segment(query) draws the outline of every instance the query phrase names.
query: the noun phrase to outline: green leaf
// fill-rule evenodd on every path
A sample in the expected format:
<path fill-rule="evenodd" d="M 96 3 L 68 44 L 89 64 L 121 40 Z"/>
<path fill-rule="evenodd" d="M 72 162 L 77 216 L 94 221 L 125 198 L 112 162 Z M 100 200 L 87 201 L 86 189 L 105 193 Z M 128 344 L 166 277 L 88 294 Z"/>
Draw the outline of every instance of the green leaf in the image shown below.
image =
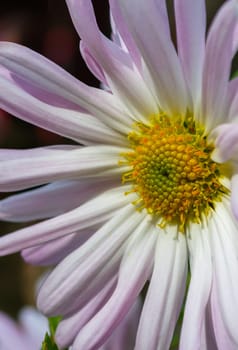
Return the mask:
<path fill-rule="evenodd" d="M 59 350 L 57 346 L 51 336 L 50 337 L 48 333 L 46 333 L 44 341 L 43 341 L 41 350 Z"/>

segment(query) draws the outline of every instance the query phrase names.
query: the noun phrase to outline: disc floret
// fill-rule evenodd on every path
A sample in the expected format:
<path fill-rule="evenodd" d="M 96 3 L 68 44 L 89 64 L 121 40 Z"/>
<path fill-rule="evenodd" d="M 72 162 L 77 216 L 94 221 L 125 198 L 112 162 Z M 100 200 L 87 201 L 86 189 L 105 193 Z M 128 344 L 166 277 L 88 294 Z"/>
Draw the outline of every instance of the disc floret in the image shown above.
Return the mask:
<path fill-rule="evenodd" d="M 208 214 L 214 207 L 214 203 L 221 200 L 222 196 L 228 190 L 220 183 L 221 175 L 221 170 L 219 165 L 211 160 L 211 153 L 214 149 L 213 145 L 208 144 L 206 136 L 202 127 L 196 125 L 192 117 L 188 115 L 185 119 L 179 118 L 175 120 L 165 115 L 161 115 L 148 124 L 137 123 L 135 128 L 128 136 L 131 145 L 132 151 L 123 155 L 131 167 L 131 170 L 123 175 L 123 182 L 132 182 L 132 191 L 138 193 L 138 200 L 134 203 L 138 209 L 146 208 L 149 214 L 161 218 L 160 226 L 164 227 L 168 223 L 177 223 L 180 231 L 184 233 L 185 225 L 190 221 L 199 223 L 203 213 Z"/>

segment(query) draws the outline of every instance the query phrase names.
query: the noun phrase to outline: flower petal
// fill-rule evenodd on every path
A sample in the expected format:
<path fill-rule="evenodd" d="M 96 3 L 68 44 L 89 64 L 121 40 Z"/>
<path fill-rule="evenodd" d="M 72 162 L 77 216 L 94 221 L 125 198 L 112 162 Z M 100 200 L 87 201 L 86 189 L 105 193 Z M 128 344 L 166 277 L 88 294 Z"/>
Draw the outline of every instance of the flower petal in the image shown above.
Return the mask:
<path fill-rule="evenodd" d="M 118 185 L 118 180 L 101 180 L 69 181 L 60 181 L 49 184 L 45 186 L 8 197 L 0 201 L 0 219 L 5 221 L 22 222 L 48 218 L 58 215 L 73 209 L 88 200 L 102 192 Z"/>
<path fill-rule="evenodd" d="M 108 338 L 108 337 L 126 314 L 134 302 L 146 281 L 150 275 L 153 262 L 154 248 L 157 237 L 153 228 L 146 232 L 135 244 L 130 246 L 130 249 L 126 251 L 123 259 L 121 265 L 118 278 L 118 282 L 114 292 L 109 300 L 105 305 L 82 329 L 79 333 L 73 345 L 74 349 L 83 349 L 91 350 L 100 347 Z"/>
<path fill-rule="evenodd" d="M 91 281 L 98 279 L 100 274 L 106 265 L 113 267 L 112 261 L 116 256 L 120 259 L 124 251 L 123 247 L 129 236 L 135 229 L 144 216 L 139 213 L 135 212 L 133 207 L 129 205 L 122 210 L 114 217 L 103 226 L 82 246 L 66 257 L 54 270 L 44 283 L 38 296 L 38 306 L 45 314 L 65 314 L 73 311 L 75 306 L 81 296 L 90 285 Z"/>
<path fill-rule="evenodd" d="M 191 279 L 186 300 L 180 342 L 180 348 L 184 350 L 199 349 L 204 349 L 204 344 L 201 344 L 202 338 L 203 325 L 205 320 L 205 314 L 211 288 L 212 278 L 212 270 L 211 255 L 208 237 L 209 233 L 209 229 L 205 222 L 203 226 L 200 224 L 190 224 L 188 241 L 191 272 Z"/>
<path fill-rule="evenodd" d="M 187 250 L 185 237 L 182 235 L 175 240 L 177 234 L 175 226 L 168 229 L 168 233 L 162 232 L 158 235 L 154 269 L 145 301 L 139 325 L 135 349 L 140 350 L 148 349 L 153 350 L 164 350 L 168 349 L 172 338 L 177 319 L 179 315 L 184 296 L 186 284 L 187 272 Z"/>
<path fill-rule="evenodd" d="M 96 177 L 101 175 L 104 176 L 104 171 L 109 171 L 112 175 L 115 174 L 115 169 L 118 174 L 126 170 L 118 165 L 119 155 L 128 150 L 118 147 L 113 147 L 98 145 L 100 146 L 85 147 L 85 148 L 70 150 L 51 150 L 48 155 L 42 156 L 38 155 L 38 151 L 36 148 L 36 156 L 33 158 L 34 150 L 32 150 L 31 159 L 26 151 L 26 158 L 24 158 L 7 160 L 1 163 L 0 174 L 0 190 L 4 192 L 19 190 L 59 180 L 72 179 L 76 179 L 82 177 Z M 24 150 L 20 152 L 24 154 Z"/>
<path fill-rule="evenodd" d="M 235 236 L 237 241 L 237 222 L 235 225 L 231 214 L 223 203 L 219 203 L 216 208 L 216 214 L 211 221 L 211 246 L 214 262 L 214 280 L 213 287 L 215 291 L 215 306 L 218 306 L 221 318 L 223 322 L 225 330 L 226 338 L 228 338 L 233 346 L 227 349 L 234 349 L 238 348 L 238 337 L 236 324 L 238 324 L 238 281 L 234 276 L 238 276 L 238 261 L 237 246 L 234 245 L 233 241 Z M 215 328 L 216 337 L 220 328 Z M 216 317 L 216 309 L 213 309 L 214 313 L 214 317 Z"/>
<path fill-rule="evenodd" d="M 19 81 L 24 81 L 26 86 L 29 85 L 29 92 L 33 86 L 34 88 L 49 92 L 68 100 L 78 105 L 108 125 L 117 130 L 124 130 L 126 125 L 130 125 L 131 120 L 121 108 L 116 98 L 111 94 L 105 91 L 90 87 L 79 81 L 57 65 L 35 52 L 27 48 L 17 44 L 5 42 L 0 42 L 0 65 L 9 71 L 12 80 L 19 85 Z M 1 105 L 3 109 L 11 100 L 11 94 L 1 99 Z M 1 79 L 7 80 L 6 75 L 0 70 Z M 23 91 L 25 87 L 21 85 Z"/>
<path fill-rule="evenodd" d="M 206 13 L 205 2 L 204 0 L 197 0 L 193 2 L 189 0 L 174 0 L 175 11 L 178 49 L 179 57 L 183 68 L 184 74 L 191 92 L 195 105 L 200 102 L 201 94 L 202 73 L 205 50 Z"/>
<path fill-rule="evenodd" d="M 123 185 L 122 187 L 107 191 L 93 199 L 87 202 L 78 208 L 54 218 L 45 221 L 16 231 L 0 238 L 0 255 L 10 254 L 21 250 L 30 247 L 58 238 L 85 228 L 90 227 L 103 222 L 114 214 L 119 209 L 130 202 L 134 197 L 130 195 L 126 196 L 124 194 L 129 188 Z"/>
<path fill-rule="evenodd" d="M 111 280 L 110 280 L 98 294 L 93 298 L 81 309 L 70 317 L 64 319 L 60 322 L 58 326 L 55 334 L 55 338 L 57 343 L 60 348 L 64 348 L 69 347 L 72 343 L 77 334 L 80 330 L 98 311 L 104 305 L 111 295 L 115 287 L 116 283 L 117 275 Z"/>
<path fill-rule="evenodd" d="M 208 35 L 205 56 L 203 76 L 202 105 L 201 121 L 205 124 L 208 130 L 216 126 L 220 123 L 225 121 L 228 115 L 227 96 L 227 90 L 230 73 L 231 64 L 234 53 L 238 48 L 233 45 L 238 43 L 234 41 L 237 34 L 238 24 L 238 4 L 236 0 L 230 0 L 225 3 L 214 20 Z"/>
<path fill-rule="evenodd" d="M 227 103 L 229 107 L 229 121 L 234 121 L 237 117 L 238 119 L 238 76 L 230 81 L 228 85 L 227 98 Z M 232 110 L 231 108 L 232 106 Z"/>
<path fill-rule="evenodd" d="M 128 53 L 123 50 L 117 45 L 105 37 L 99 30 L 96 21 L 91 1 L 87 0 L 66 0 L 74 25 L 84 43 L 94 58 L 103 69 L 110 89 L 125 105 L 128 111 L 133 115 L 143 118 L 144 115 L 150 115 L 158 111 L 158 109 L 152 96 L 138 72 L 133 68 L 132 61 Z"/>
<path fill-rule="evenodd" d="M 135 41 L 142 55 L 154 85 L 156 94 L 161 107 L 165 112 L 179 114 L 184 113 L 188 105 L 188 96 L 182 69 L 174 47 L 165 27 L 165 12 L 162 5 L 158 6 L 154 0 L 133 0 L 129 1 L 125 0 L 118 0 L 120 8 Z"/>
<path fill-rule="evenodd" d="M 232 160 L 237 160 L 238 138 L 238 123 L 230 123 L 228 124 L 222 124 L 215 128 L 212 132 L 209 137 L 211 140 L 215 140 L 215 148 L 212 154 L 212 159 L 216 162 L 220 163 L 224 163 L 229 160 L 234 159 Z"/>

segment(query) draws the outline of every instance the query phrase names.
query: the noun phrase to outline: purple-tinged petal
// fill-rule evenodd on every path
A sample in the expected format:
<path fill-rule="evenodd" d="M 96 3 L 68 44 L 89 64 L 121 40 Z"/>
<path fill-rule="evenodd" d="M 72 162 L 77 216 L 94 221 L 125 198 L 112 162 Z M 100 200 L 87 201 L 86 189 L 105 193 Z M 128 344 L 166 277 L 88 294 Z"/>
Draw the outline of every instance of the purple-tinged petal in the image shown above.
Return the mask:
<path fill-rule="evenodd" d="M 200 344 L 204 339 L 200 336 L 202 335 L 206 309 L 210 294 L 212 279 L 212 270 L 211 255 L 208 237 L 209 233 L 209 228 L 204 221 L 204 226 L 197 224 L 190 224 L 187 241 L 188 243 L 191 272 L 191 279 L 186 300 L 180 342 L 180 348 L 184 350 L 199 349 L 204 349 L 204 344 Z"/>
<path fill-rule="evenodd" d="M 188 0 L 174 0 L 175 10 L 178 52 L 186 80 L 191 92 L 195 106 L 200 102 L 201 94 L 202 72 L 204 59 L 205 49 L 206 14 L 205 0 L 198 0 L 194 1 Z"/>
<path fill-rule="evenodd" d="M 12 114 L 22 119 L 38 126 L 74 140 L 77 142 L 87 144 L 94 143 L 107 143 L 114 144 L 115 142 L 121 144 L 125 143 L 124 137 L 93 116 L 87 113 L 81 112 L 76 109 L 68 109 L 43 102 L 38 96 L 34 96 L 15 83 L 14 81 L 5 79 L 0 76 L 0 84 L 4 86 L 0 98 L 0 106 Z"/>
<path fill-rule="evenodd" d="M 154 269 L 145 301 L 139 325 L 135 349 L 140 350 L 148 349 L 153 350 L 168 350 L 174 331 L 177 319 L 179 315 L 183 300 L 185 291 L 187 275 L 187 249 L 185 237 L 181 234 L 176 240 L 175 238 L 178 234 L 177 230 L 174 226 L 168 229 L 168 233 L 163 232 L 159 232 L 155 257 L 155 262 Z"/>
<path fill-rule="evenodd" d="M 82 328 L 73 344 L 73 348 L 76 350 L 83 349 L 91 350 L 100 347 L 108 338 L 112 333 L 115 328 L 125 316 L 134 302 L 150 275 L 154 258 L 154 248 L 157 237 L 154 228 L 150 227 L 145 233 L 133 246 L 133 243 L 125 253 L 120 268 L 117 285 L 110 299 L 100 311 Z"/>
<path fill-rule="evenodd" d="M 231 123 L 229 124 L 222 124 L 217 127 L 214 129 L 209 137 L 212 140 L 214 140 L 215 146 L 215 148 L 212 154 L 212 158 L 215 162 L 222 163 L 232 159 L 237 160 L 238 140 L 238 123 Z"/>
<path fill-rule="evenodd" d="M 19 81 L 24 81 L 26 86 L 29 85 L 28 93 L 32 87 L 42 90 L 47 91 L 74 103 L 85 109 L 91 114 L 108 125 L 117 130 L 123 130 L 125 126 L 131 124 L 131 120 L 126 113 L 122 111 L 121 106 L 113 95 L 102 90 L 90 87 L 79 81 L 57 65 L 35 52 L 27 48 L 17 44 L 5 42 L 0 42 L 0 65 L 9 71 L 12 80 L 19 86 Z M 4 109 L 4 104 L 8 105 L 11 100 L 11 95 L 5 96 L 6 100 L 2 98 L 1 104 Z M 0 73 L 1 79 L 9 80 L 4 72 L 0 68 Z M 25 87 L 21 85 L 23 91 Z"/>
<path fill-rule="evenodd" d="M 128 53 L 123 50 L 117 45 L 102 35 L 97 25 L 91 1 L 87 0 L 67 0 L 66 2 L 76 29 L 93 57 L 103 69 L 110 89 L 121 100 L 128 110 L 134 117 L 141 118 L 145 115 L 149 115 L 158 112 L 158 107 L 155 102 L 155 101 L 137 70 L 135 70 L 132 63 L 133 63 Z"/>
<path fill-rule="evenodd" d="M 103 172 L 112 170 L 112 174 L 116 170 L 122 173 L 124 169 L 118 166 L 119 155 L 127 150 L 119 147 L 99 146 L 93 146 L 91 147 L 87 147 L 76 150 L 63 151 L 59 150 L 51 151 L 48 156 L 37 156 L 37 150 L 36 153 L 36 157 L 29 158 L 26 153 L 26 158 L 5 161 L 1 163 L 0 174 L 0 190 L 5 192 L 10 191 L 19 190 L 55 181 L 67 179 L 76 179 L 80 177 L 96 177 L 101 175 L 104 176 Z"/>
<path fill-rule="evenodd" d="M 91 236 L 97 229 L 92 227 L 93 228 L 84 229 L 75 233 L 69 234 L 65 236 L 30 248 L 24 249 L 21 254 L 25 261 L 33 265 L 40 265 L 44 266 L 56 264 L 58 263 L 74 250 L 76 249 L 89 239 Z"/>
<path fill-rule="evenodd" d="M 238 281 L 234 276 L 238 276 L 238 270 L 237 247 L 234 243 L 234 235 L 237 241 L 237 225 L 232 218 L 232 214 L 223 203 L 219 203 L 216 208 L 216 212 L 213 218 L 210 222 L 210 228 L 211 246 L 214 262 L 214 275 L 213 292 L 216 293 L 211 296 L 216 298 L 214 302 L 215 310 L 213 307 L 214 315 L 214 322 L 216 322 L 215 318 L 217 313 L 216 306 L 220 307 L 219 308 L 220 317 L 224 325 L 223 331 L 225 331 L 225 338 L 229 340 L 232 345 L 228 349 L 238 349 L 238 335 L 237 331 L 238 317 Z M 218 324 L 215 323 L 215 331 L 216 337 L 222 325 L 221 321 L 219 326 L 219 313 L 218 316 Z M 219 349 L 221 345 L 218 343 Z"/>
<path fill-rule="evenodd" d="M 74 311 L 74 304 L 80 296 L 90 285 L 91 281 L 95 280 L 109 262 L 112 266 L 112 261 L 116 255 L 122 256 L 125 243 L 130 235 L 136 228 L 136 227 L 144 217 L 135 211 L 131 205 L 126 207 L 100 229 L 82 246 L 66 257 L 54 270 L 44 283 L 38 296 L 38 307 L 48 315 L 59 314 L 65 314 L 66 308 L 68 313 Z"/>
<path fill-rule="evenodd" d="M 84 325 L 100 310 L 107 301 L 111 295 L 114 289 L 116 284 L 117 276 L 114 276 L 103 288 L 98 294 L 96 294 L 92 300 L 81 309 L 71 316 L 62 320 L 59 324 L 56 331 L 55 338 L 57 343 L 60 348 L 65 348 L 71 345 L 73 341 L 77 334 Z"/>
<path fill-rule="evenodd" d="M 186 85 L 181 65 L 171 39 L 168 36 L 164 23 L 164 11 L 157 5 L 155 1 L 133 0 L 129 1 L 125 0 L 120 0 L 119 3 L 122 13 L 125 18 L 136 43 L 142 55 L 154 86 L 154 91 L 163 110 L 168 113 L 183 114 L 188 106 L 188 98 Z"/>
<path fill-rule="evenodd" d="M 119 182 L 118 180 L 103 180 L 83 181 L 60 181 L 49 184 L 45 186 L 8 197 L 0 201 L 0 219 L 5 221 L 20 222 L 30 221 L 48 218 L 59 215 L 65 212 L 73 209 L 106 190 L 118 186 Z"/>
<path fill-rule="evenodd" d="M 232 108 L 233 108 L 233 111 L 231 113 L 231 107 L 234 101 L 238 99 L 238 77 L 237 77 L 233 79 L 228 83 L 227 100 L 227 104 L 229 107 L 229 121 L 233 121 L 237 116 L 238 118 L 238 108 L 237 103 L 238 103 L 237 101 L 235 106 L 235 103 Z M 235 107 L 236 105 L 236 109 Z"/>
<path fill-rule="evenodd" d="M 236 172 L 236 174 L 232 176 L 231 183 L 231 206 L 233 214 L 235 217 L 237 221 L 238 219 L 238 175 Z"/>
<path fill-rule="evenodd" d="M 234 44 L 238 45 L 238 41 L 234 39 L 237 34 L 238 22 L 238 4 L 236 0 L 230 0 L 225 3 L 214 20 L 209 32 L 207 42 L 205 56 L 203 75 L 202 100 L 201 122 L 205 124 L 207 130 L 210 130 L 222 122 L 226 121 L 228 116 L 227 95 L 227 91 L 230 74 L 231 64 L 234 53 L 237 49 Z"/>
<path fill-rule="evenodd" d="M 117 212 L 122 207 L 135 199 L 135 196 L 129 195 L 125 196 L 125 192 L 128 191 L 129 187 L 124 186 L 107 191 L 93 199 L 87 202 L 78 208 L 54 218 L 45 221 L 16 231 L 10 234 L 0 237 L 0 255 L 10 254 L 21 250 L 30 247 L 55 239 L 80 230 L 103 222 Z"/>

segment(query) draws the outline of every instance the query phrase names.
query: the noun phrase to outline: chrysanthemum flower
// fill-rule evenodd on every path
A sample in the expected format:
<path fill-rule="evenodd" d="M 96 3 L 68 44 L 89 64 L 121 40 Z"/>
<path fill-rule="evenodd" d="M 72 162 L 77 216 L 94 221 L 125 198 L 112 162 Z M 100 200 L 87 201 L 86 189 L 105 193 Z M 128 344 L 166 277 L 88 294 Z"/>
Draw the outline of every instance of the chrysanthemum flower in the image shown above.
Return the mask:
<path fill-rule="evenodd" d="M 43 185 L 15 195 L 2 201 L 0 207 L 1 219 L 12 221 L 46 220 L 3 237 L 0 241 L 1 255 L 21 251 L 26 260 L 35 264 L 58 264 L 43 285 L 38 296 L 38 307 L 47 315 L 62 315 L 65 323 L 69 322 L 72 332 L 66 333 L 62 342 L 58 332 L 58 344 L 73 343 L 73 350 L 90 350 L 100 348 L 127 313 L 145 284 L 150 281 L 137 332 L 135 350 L 165 350 L 169 347 L 184 298 L 189 267 L 191 275 L 185 305 L 180 344 L 180 350 L 207 349 L 234 350 L 238 348 L 238 240 L 237 236 L 238 202 L 236 194 L 238 186 L 237 164 L 238 116 L 238 78 L 230 80 L 231 63 L 238 46 L 238 0 L 227 0 L 214 20 L 205 39 L 206 25 L 205 0 L 174 0 L 177 35 L 177 51 L 172 41 L 164 0 L 109 0 L 113 27 L 113 41 L 109 40 L 99 31 L 90 0 L 66 0 L 72 19 L 81 39 L 81 52 L 89 68 L 107 89 L 101 90 L 86 86 L 54 64 L 31 50 L 15 44 L 1 42 L 0 47 L 1 82 L 0 107 L 22 119 L 74 140 L 81 145 L 47 147 L 28 150 L 1 150 L 0 191 L 15 191 Z"/>
<path fill-rule="evenodd" d="M 41 348 L 42 341 L 48 329 L 48 323 L 46 318 L 41 314 L 31 307 L 24 307 L 19 314 L 19 320 L 17 323 L 6 314 L 0 311 L 0 350 L 13 350 L 15 349 L 20 350 L 37 350 Z"/>

